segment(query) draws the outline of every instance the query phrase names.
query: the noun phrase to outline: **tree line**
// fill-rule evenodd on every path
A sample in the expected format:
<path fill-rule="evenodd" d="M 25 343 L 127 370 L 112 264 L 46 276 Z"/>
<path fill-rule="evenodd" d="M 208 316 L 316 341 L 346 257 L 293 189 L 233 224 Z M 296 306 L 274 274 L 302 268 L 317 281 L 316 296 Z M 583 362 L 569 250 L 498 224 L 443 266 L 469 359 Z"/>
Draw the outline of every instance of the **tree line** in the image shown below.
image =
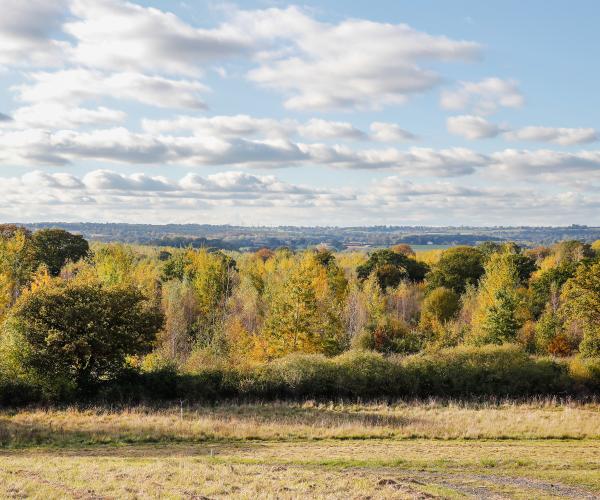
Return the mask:
<path fill-rule="evenodd" d="M 296 252 L 283 248 L 246 253 L 215 251 L 205 248 L 168 249 L 146 246 L 89 243 L 82 237 L 56 228 L 32 232 L 14 225 L 0 225 L 0 380 L 23 381 L 57 397 L 69 393 L 92 394 L 98 385 L 133 372 L 150 373 L 165 370 L 181 374 L 195 374 L 207 369 L 267 366 L 283 358 L 300 354 L 319 355 L 332 359 L 345 353 L 377 352 L 384 356 L 426 355 L 467 345 L 470 350 L 509 343 L 525 356 L 591 360 L 600 357 L 600 242 L 564 241 L 551 246 L 522 249 L 517 244 L 489 242 L 474 247 L 459 246 L 416 254 L 409 245 L 403 244 L 366 253 L 350 252 L 335 253 L 322 247 Z"/>

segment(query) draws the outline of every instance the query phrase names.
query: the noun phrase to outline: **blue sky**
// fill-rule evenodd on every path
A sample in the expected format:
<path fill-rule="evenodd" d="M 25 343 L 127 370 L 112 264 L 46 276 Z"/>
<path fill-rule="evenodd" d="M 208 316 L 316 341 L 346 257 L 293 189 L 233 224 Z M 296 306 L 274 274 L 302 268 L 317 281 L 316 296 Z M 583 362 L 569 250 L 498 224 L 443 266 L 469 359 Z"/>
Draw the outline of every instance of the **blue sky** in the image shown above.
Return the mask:
<path fill-rule="evenodd" d="M 239 2 L 82 0 L 30 1 L 9 0 L 0 27 L 0 125 L 0 219 L 6 221 L 90 221 L 348 225 L 381 224 L 447 225 L 600 224 L 598 186 L 600 167 L 598 36 L 595 24 L 600 17 L 600 4 L 593 1 L 562 2 L 400 1 L 286 3 L 273 1 Z"/>

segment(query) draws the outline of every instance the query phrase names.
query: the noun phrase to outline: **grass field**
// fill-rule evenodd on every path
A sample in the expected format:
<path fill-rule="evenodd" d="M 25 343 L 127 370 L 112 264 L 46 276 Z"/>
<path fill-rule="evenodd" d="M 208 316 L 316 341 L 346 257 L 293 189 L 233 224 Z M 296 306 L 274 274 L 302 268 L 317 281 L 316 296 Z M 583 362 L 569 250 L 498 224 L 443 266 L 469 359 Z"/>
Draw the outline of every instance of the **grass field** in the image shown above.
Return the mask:
<path fill-rule="evenodd" d="M 448 403 L 432 402 L 385 404 L 356 404 L 278 403 L 180 407 L 162 409 L 138 408 L 112 410 L 104 408 L 0 411 L 0 497 L 5 498 L 268 498 L 600 498 L 600 405 L 535 401 L 524 403 Z"/>

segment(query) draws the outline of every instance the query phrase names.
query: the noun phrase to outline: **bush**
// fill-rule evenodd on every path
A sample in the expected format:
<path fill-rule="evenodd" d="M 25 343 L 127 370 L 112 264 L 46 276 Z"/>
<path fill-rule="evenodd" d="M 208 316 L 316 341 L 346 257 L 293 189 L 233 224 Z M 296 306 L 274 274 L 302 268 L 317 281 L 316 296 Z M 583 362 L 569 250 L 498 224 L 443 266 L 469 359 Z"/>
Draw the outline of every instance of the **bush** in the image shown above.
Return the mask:
<path fill-rule="evenodd" d="M 334 358 L 327 358 L 321 355 L 294 354 L 263 365 L 235 369 L 226 367 L 206 368 L 194 374 L 177 374 L 172 368 L 141 373 L 133 370 L 123 371 L 117 379 L 103 383 L 99 392 L 92 401 L 126 403 L 181 401 L 194 402 L 210 402 L 234 398 L 249 400 L 300 399 L 312 398 L 321 399 L 346 398 L 357 399 L 406 398 L 424 398 L 431 397 L 454 398 L 510 397 L 515 398 L 543 395 L 587 395 L 600 392 L 600 358 L 575 358 L 569 361 L 530 357 L 515 345 L 469 347 L 463 346 L 407 356 L 385 356 L 380 353 L 365 351 L 351 351 Z M 19 382 L 8 383 L 0 381 L 0 405 L 15 405 L 41 401 L 42 394 L 35 387 Z"/>
<path fill-rule="evenodd" d="M 162 323 L 162 314 L 154 307 L 149 306 L 142 294 L 135 288 L 105 288 L 96 283 L 58 282 L 49 287 L 33 289 L 22 295 L 13 309 L 2 334 L 2 345 L 14 346 L 6 354 L 27 377 L 51 396 L 62 399 L 69 393 L 92 390 L 98 383 L 117 378 L 125 368 L 127 357 L 146 353 L 151 349 L 154 338 Z"/>
<path fill-rule="evenodd" d="M 373 350 L 384 353 L 413 353 L 418 351 L 422 346 L 422 339 L 403 322 L 386 316 L 385 318 L 378 321 L 371 322 L 364 327 L 353 340 L 353 347 L 364 350 Z"/>
<path fill-rule="evenodd" d="M 571 379 L 575 385 L 575 390 L 578 392 L 600 394 L 600 357 L 588 358 L 578 356 L 571 359 L 568 365 L 569 374 Z"/>
<path fill-rule="evenodd" d="M 481 347 L 460 346 L 455 348 L 444 349 L 434 353 L 413 355 L 405 359 L 402 364 L 411 382 L 409 395 L 423 397 L 431 396 L 454 397 L 484 396 L 513 397 L 542 394 L 555 394 L 568 390 L 569 386 L 566 367 L 556 362 L 545 359 L 536 360 L 530 357 L 517 346 L 509 345 L 497 346 L 489 345 Z"/>

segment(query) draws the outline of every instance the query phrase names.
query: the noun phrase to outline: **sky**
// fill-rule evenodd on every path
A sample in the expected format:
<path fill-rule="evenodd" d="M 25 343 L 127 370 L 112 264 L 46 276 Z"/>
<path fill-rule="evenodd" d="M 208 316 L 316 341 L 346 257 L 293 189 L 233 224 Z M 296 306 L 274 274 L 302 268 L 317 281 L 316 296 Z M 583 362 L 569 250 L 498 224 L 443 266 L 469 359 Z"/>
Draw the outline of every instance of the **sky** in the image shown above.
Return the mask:
<path fill-rule="evenodd" d="M 597 29 L 600 5 L 596 0 L 501 0 L 425 0 L 317 1 L 302 3 L 263 0 L 239 2 L 151 0 L 132 2 L 120 0 L 3 0 L 0 21 L 0 221 L 36 222 L 40 221 L 344 226 L 373 225 L 600 225 L 600 33 Z"/>

